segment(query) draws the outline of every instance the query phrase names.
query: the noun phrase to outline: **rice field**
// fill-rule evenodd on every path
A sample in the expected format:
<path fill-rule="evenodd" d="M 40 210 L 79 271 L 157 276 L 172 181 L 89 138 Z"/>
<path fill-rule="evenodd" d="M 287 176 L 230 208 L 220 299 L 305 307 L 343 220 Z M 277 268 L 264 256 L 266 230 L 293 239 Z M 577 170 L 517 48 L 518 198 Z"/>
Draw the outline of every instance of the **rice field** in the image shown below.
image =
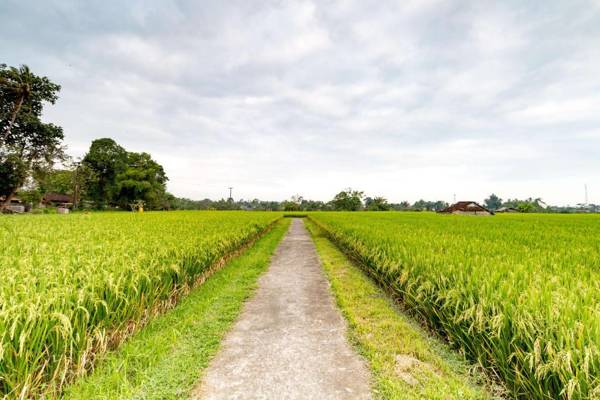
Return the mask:
<path fill-rule="evenodd" d="M 425 213 L 364 213 L 311 213 L 310 218 L 327 231 L 333 240 L 361 263 L 368 273 L 403 301 L 407 308 L 418 315 L 470 359 L 482 365 L 494 376 L 502 380 L 513 397 L 525 399 L 600 399 L 600 217 L 596 215 L 500 215 L 493 217 L 479 217 L 444 215 Z"/>
<path fill-rule="evenodd" d="M 7 216 L 0 218 L 0 353 L 0 398 L 35 398 L 58 393 L 65 384 L 89 370 L 98 355 L 114 347 L 156 313 L 170 306 L 183 294 L 212 266 L 253 239 L 277 219 L 281 217 L 281 213 L 253 212 L 171 212 L 167 213 L 114 213 L 30 216 Z"/>

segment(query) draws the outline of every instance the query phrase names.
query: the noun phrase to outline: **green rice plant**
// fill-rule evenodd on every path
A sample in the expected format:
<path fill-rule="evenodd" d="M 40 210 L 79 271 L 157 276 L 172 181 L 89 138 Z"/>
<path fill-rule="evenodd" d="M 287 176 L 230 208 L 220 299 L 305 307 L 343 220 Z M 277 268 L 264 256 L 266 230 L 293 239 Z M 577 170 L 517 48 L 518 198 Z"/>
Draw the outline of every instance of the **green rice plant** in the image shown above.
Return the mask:
<path fill-rule="evenodd" d="M 600 215 L 500 215 L 493 217 L 456 216 L 427 213 L 311 213 L 310 218 L 322 227 L 338 245 L 362 263 L 368 273 L 394 293 L 415 313 L 446 338 L 450 343 L 487 369 L 491 375 L 502 379 L 515 398 L 530 399 L 600 399 Z"/>
<path fill-rule="evenodd" d="M 171 306 L 201 278 L 231 254 L 259 235 L 282 214 L 275 213 L 216 212 L 165 212 L 159 213 L 110 213 L 31 216 L 0 216 L 0 396 L 6 398 L 37 398 L 46 394 L 57 395 L 65 384 L 86 373 L 93 365 L 96 357 L 109 348 L 113 348 L 157 313 Z"/>

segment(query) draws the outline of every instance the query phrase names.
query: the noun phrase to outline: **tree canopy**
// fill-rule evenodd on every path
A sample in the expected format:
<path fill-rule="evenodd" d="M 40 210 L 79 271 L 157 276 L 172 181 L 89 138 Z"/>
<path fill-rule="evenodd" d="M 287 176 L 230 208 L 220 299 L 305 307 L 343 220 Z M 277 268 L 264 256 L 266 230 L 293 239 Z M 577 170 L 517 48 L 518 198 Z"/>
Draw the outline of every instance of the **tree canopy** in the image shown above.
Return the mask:
<path fill-rule="evenodd" d="M 88 152 L 84 157 L 82 163 L 93 172 L 93 177 L 87 183 L 88 193 L 90 198 L 97 206 L 101 208 L 106 206 L 113 202 L 118 194 L 117 185 L 117 176 L 125 171 L 127 164 L 127 151 L 112 139 L 108 138 L 102 138 L 93 141 Z"/>
<path fill-rule="evenodd" d="M 89 199 L 93 201 L 97 207 L 101 208 L 112 205 L 125 209 L 130 208 L 132 204 L 142 201 L 147 208 L 154 209 L 164 208 L 166 200 L 166 183 L 168 179 L 162 166 L 152 159 L 151 155 L 147 153 L 141 153 L 129 152 L 110 138 L 101 138 L 93 141 L 88 152 L 83 159 L 82 164 L 91 172 L 86 184 Z"/>
<path fill-rule="evenodd" d="M 494 211 L 502 207 L 502 199 L 497 196 L 498 195 L 492 194 L 489 197 L 484 200 L 485 207 L 489 209 L 490 210 Z"/>
<path fill-rule="evenodd" d="M 369 211 L 387 211 L 391 209 L 391 207 L 387 200 L 383 197 L 377 197 L 373 198 L 369 197 L 365 197 L 365 209 Z"/>
<path fill-rule="evenodd" d="M 332 201 L 333 209 L 340 211 L 356 211 L 362 208 L 363 204 L 362 200 L 364 195 L 364 192 L 349 188 L 342 191 L 337 194 Z"/>
<path fill-rule="evenodd" d="M 63 134 L 62 128 L 51 123 L 43 123 L 41 119 L 44 103 L 55 104 L 60 86 L 52 82 L 47 78 L 34 75 L 27 66 L 16 67 L 8 67 L 4 64 L 0 64 L 0 182 L 0 196 L 6 197 L 2 207 L 9 204 L 16 191 L 24 184 L 28 177 L 39 171 L 51 168 L 54 162 L 64 157 L 64 150 L 62 146 Z"/>
<path fill-rule="evenodd" d="M 138 200 L 142 200 L 147 208 L 156 209 L 161 208 L 164 202 L 164 198 L 166 191 L 166 183 L 168 179 L 162 166 L 152 159 L 149 153 L 135 153 L 131 152 L 127 154 L 127 163 L 124 171 L 117 175 L 116 180 L 116 201 L 119 206 L 124 208 Z"/>

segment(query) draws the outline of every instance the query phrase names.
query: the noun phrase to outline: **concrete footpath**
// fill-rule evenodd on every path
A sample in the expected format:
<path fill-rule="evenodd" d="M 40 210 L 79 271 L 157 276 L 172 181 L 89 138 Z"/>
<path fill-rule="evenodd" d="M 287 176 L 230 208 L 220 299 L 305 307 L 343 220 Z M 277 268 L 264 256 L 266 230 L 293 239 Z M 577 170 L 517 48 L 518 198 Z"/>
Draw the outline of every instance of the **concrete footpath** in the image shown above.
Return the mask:
<path fill-rule="evenodd" d="M 363 361 L 348 344 L 345 336 L 346 324 L 335 304 L 313 243 L 301 219 L 294 219 L 287 234 L 280 244 L 273 258 L 269 270 L 259 279 L 259 286 L 254 296 L 246 303 L 238 321 L 226 336 L 217 355 L 212 361 L 193 394 L 193 399 L 370 399 L 369 375 Z"/>

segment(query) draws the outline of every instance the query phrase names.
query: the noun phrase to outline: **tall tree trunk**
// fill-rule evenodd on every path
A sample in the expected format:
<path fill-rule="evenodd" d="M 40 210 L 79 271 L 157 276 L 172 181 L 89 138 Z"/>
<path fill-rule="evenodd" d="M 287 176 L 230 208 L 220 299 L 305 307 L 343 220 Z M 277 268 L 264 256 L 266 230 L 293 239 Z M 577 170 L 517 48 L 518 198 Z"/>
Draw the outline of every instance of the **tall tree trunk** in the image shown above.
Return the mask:
<path fill-rule="evenodd" d="M 23 93 L 19 98 L 19 99 L 15 105 L 8 125 L 4 133 L 4 142 L 6 142 L 14 124 L 16 120 L 18 114 L 23 104 L 25 95 Z"/>

